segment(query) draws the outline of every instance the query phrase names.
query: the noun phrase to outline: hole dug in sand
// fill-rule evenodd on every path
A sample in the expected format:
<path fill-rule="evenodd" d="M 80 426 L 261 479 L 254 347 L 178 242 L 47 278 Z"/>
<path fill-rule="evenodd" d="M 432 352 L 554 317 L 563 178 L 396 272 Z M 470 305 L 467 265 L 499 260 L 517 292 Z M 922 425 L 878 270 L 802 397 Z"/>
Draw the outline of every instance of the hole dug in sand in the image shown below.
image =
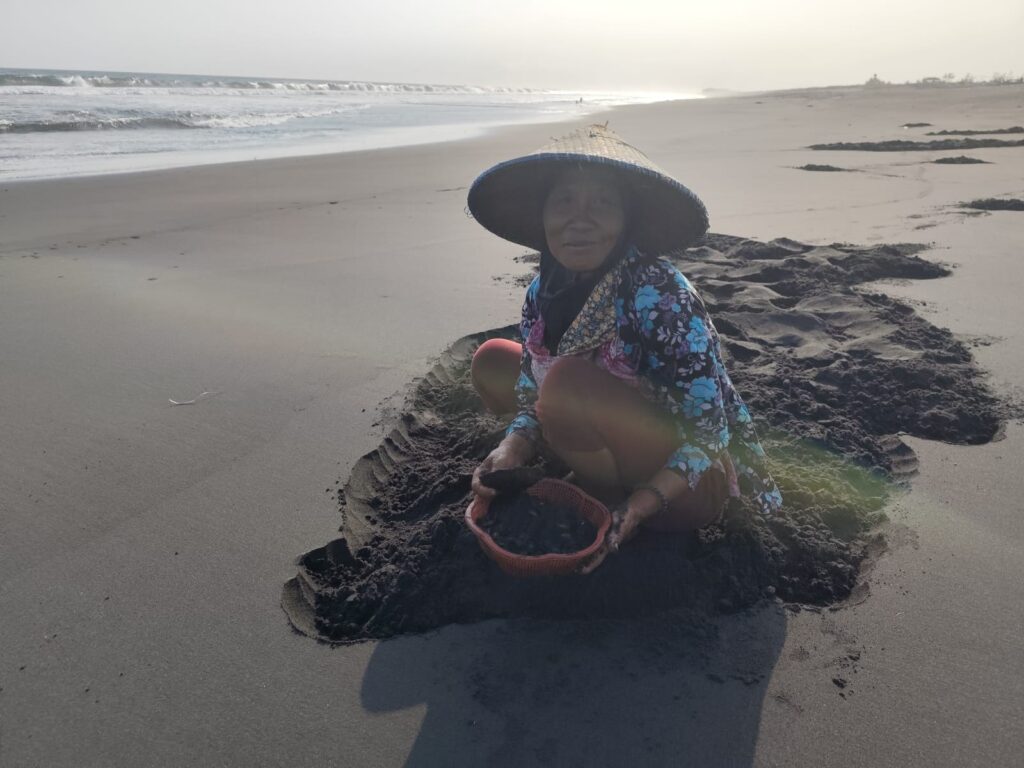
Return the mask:
<path fill-rule="evenodd" d="M 296 630 L 330 643 L 345 643 L 500 617 L 584 619 L 651 615 L 676 607 L 705 615 L 740 610 L 771 594 L 796 603 L 829 604 L 849 596 L 866 553 L 880 546 L 874 527 L 888 498 L 916 469 L 915 455 L 897 436 L 903 433 L 962 444 L 991 441 L 1001 427 L 1002 407 L 985 384 L 964 344 L 915 314 L 911 307 L 887 296 L 856 290 L 856 284 L 883 278 L 934 278 L 949 274 L 945 268 L 915 256 L 924 246 L 815 247 L 784 239 L 766 243 L 710 234 L 702 245 L 677 255 L 674 260 L 699 288 L 721 335 L 732 377 L 754 413 L 773 474 L 786 498 L 783 513 L 768 520 L 734 499 L 721 522 L 690 536 L 643 533 L 589 576 L 516 579 L 505 575 L 485 556 L 463 521 L 473 469 L 502 436 L 504 424 L 484 413 L 467 377 L 472 353 L 485 338 L 514 336 L 513 325 L 458 340 L 413 390 L 396 425 L 379 447 L 358 461 L 339 495 L 343 536 L 298 558 L 298 574 L 284 586 L 283 607 Z M 554 476 L 562 470 L 548 462 L 541 467 Z"/>

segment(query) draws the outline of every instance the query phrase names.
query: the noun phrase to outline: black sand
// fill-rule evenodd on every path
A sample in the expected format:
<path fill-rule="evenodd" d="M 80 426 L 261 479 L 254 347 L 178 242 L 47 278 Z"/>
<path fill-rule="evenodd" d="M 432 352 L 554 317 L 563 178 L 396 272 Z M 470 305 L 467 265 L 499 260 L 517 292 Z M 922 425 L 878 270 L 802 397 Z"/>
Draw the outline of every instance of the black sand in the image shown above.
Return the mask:
<path fill-rule="evenodd" d="M 545 476 L 543 472 L 539 467 L 528 466 L 511 469 L 503 469 L 482 473 L 480 479 L 482 483 L 500 493 L 511 493 L 522 490 L 536 483 Z"/>
<path fill-rule="evenodd" d="M 786 503 L 782 513 L 766 520 L 741 502 L 732 501 L 722 522 L 689 536 L 643 534 L 590 575 L 527 580 L 505 576 L 484 554 L 463 521 L 473 469 L 501 437 L 504 425 L 484 413 L 467 380 L 471 352 L 487 337 L 513 335 L 514 327 L 469 336 L 455 343 L 413 391 L 395 428 L 377 449 L 358 461 L 339 495 L 343 537 L 298 558 L 298 574 L 285 585 L 283 604 L 294 627 L 323 641 L 343 643 L 498 617 L 596 618 L 647 615 L 677 606 L 700 613 L 738 610 L 770 595 L 800 603 L 827 604 L 846 598 L 853 591 L 862 560 L 882 544 L 873 529 L 888 498 L 916 469 L 915 454 L 898 439 L 901 433 L 957 443 L 984 443 L 998 434 L 1004 413 L 962 342 L 918 316 L 908 304 L 855 286 L 886 277 L 925 279 L 948 275 L 946 268 L 916 257 L 924 246 L 814 247 L 781 238 L 767 243 L 711 234 L 675 260 L 700 289 L 723 340 L 732 377 L 751 406 Z"/>
<path fill-rule="evenodd" d="M 532 556 L 548 554 L 566 554 L 579 552 L 594 543 L 597 533 L 596 527 L 571 508 L 536 499 L 525 493 L 501 494 L 490 503 L 487 514 L 480 519 L 479 526 L 489 534 L 498 546 L 510 553 Z"/>

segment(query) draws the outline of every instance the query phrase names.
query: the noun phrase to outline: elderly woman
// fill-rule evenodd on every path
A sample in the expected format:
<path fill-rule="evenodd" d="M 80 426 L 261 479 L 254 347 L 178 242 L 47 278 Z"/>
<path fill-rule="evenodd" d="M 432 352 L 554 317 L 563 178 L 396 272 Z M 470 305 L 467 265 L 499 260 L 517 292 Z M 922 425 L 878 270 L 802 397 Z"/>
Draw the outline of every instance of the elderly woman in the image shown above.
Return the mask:
<path fill-rule="evenodd" d="M 481 481 L 489 470 L 517 468 L 532 462 L 543 442 L 573 470 L 575 482 L 600 498 L 613 500 L 614 526 L 606 547 L 589 565 L 590 570 L 644 526 L 659 530 L 690 531 L 716 520 L 729 496 L 748 495 L 766 515 L 776 511 L 783 500 L 768 472 L 749 412 L 733 385 L 723 363 L 718 335 L 697 290 L 671 262 L 658 256 L 690 246 L 708 230 L 707 212 L 698 197 L 605 127 L 591 126 L 558 140 L 535 153 L 496 165 L 477 178 L 469 193 L 469 209 L 482 226 L 508 240 L 540 251 L 540 271 L 527 290 L 521 325 L 522 344 L 497 338 L 481 345 L 472 362 L 472 381 L 488 410 L 513 416 L 505 437 L 478 467 L 473 479 L 473 492 L 487 496 L 496 492 Z"/>

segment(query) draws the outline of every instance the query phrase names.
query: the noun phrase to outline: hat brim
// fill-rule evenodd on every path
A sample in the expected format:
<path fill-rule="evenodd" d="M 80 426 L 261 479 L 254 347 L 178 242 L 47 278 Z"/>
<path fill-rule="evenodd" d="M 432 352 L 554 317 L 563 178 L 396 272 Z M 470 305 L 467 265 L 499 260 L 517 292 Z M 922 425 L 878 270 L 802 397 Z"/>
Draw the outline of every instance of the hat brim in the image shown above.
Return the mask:
<path fill-rule="evenodd" d="M 613 170 L 620 174 L 631 198 L 629 207 L 634 219 L 629 223 L 633 244 L 643 252 L 652 255 L 672 252 L 690 246 L 708 230 L 708 216 L 705 206 L 693 192 L 674 179 L 654 169 L 597 155 L 542 152 L 499 163 L 481 174 L 474 182 L 468 193 L 468 210 L 482 226 L 503 239 L 537 250 L 543 250 L 546 244 L 541 215 L 544 198 L 557 175 L 570 168 L 589 165 Z"/>

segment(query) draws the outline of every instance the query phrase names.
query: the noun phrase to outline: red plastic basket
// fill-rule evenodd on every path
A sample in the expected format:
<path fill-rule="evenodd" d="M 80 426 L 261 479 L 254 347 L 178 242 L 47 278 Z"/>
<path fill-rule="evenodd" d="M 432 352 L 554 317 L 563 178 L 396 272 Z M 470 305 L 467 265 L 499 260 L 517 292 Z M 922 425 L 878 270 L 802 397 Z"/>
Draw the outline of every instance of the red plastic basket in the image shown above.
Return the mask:
<path fill-rule="evenodd" d="M 498 546 L 491 536 L 478 525 L 478 521 L 488 513 L 491 499 L 476 496 L 467 509 L 465 517 L 467 524 L 478 540 L 483 550 L 505 572 L 514 576 L 562 575 L 574 572 L 599 549 L 606 537 L 611 524 L 611 514 L 604 505 L 572 484 L 551 478 L 545 478 L 527 489 L 527 493 L 536 498 L 573 509 L 597 528 L 596 540 L 585 549 L 572 553 L 553 553 L 531 556 L 512 553 Z"/>

